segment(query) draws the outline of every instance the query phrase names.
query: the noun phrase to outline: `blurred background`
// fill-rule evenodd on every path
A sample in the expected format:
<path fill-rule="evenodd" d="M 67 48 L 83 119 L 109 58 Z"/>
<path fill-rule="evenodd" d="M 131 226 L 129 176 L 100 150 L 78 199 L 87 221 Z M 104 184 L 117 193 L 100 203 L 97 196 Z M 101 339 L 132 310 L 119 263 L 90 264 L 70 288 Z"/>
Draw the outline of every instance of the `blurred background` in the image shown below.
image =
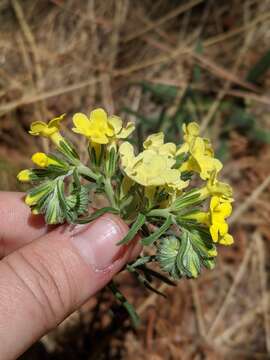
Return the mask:
<path fill-rule="evenodd" d="M 184 359 L 270 359 L 269 255 L 270 235 L 269 221 L 270 213 L 270 92 L 270 0 L 154 0 L 50 0 L 0 0 L 0 190 L 25 190 L 16 180 L 16 173 L 30 164 L 29 159 L 32 153 L 41 149 L 49 150 L 48 142 L 27 135 L 30 122 L 37 120 L 46 120 L 65 112 L 68 119 L 65 130 L 69 127 L 72 114 L 78 111 L 88 112 L 99 105 L 127 120 L 135 120 L 138 125 L 135 142 L 139 148 L 143 137 L 150 132 L 164 130 L 168 140 L 180 141 L 181 126 L 185 122 L 196 120 L 201 124 L 203 134 L 213 140 L 217 156 L 224 162 L 223 178 L 233 186 L 235 192 L 234 213 L 230 220 L 235 242 L 235 246 L 221 249 L 216 270 L 204 271 L 198 280 L 181 280 L 176 288 L 160 287 L 168 299 L 161 298 L 137 286 L 131 275 L 119 274 L 118 280 L 124 293 L 135 306 L 142 318 L 142 325 L 135 331 L 124 315 L 113 320 L 108 311 L 113 301 L 108 291 L 102 291 L 79 311 L 70 316 L 60 327 L 45 337 L 24 355 L 21 359 L 145 359 L 149 360 Z M 68 136 L 79 148 L 83 158 L 86 154 L 84 141 L 68 131 Z"/>

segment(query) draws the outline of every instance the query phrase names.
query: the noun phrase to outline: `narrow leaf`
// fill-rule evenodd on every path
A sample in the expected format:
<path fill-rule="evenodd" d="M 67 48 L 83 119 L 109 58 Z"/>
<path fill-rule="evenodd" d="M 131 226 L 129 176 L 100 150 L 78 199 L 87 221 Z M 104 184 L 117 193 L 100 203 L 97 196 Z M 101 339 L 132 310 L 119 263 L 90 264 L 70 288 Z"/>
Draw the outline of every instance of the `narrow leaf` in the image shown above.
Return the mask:
<path fill-rule="evenodd" d="M 130 317 L 134 326 L 134 327 L 138 327 L 139 323 L 140 323 L 140 319 L 134 308 L 120 291 L 117 287 L 115 283 L 112 281 L 108 284 L 108 288 L 111 290 L 115 297 L 126 310 Z"/>
<path fill-rule="evenodd" d="M 145 215 L 139 213 L 137 218 L 135 222 L 134 222 L 126 236 L 119 242 L 118 241 L 118 245 L 126 244 L 134 238 L 134 237 L 141 228 L 145 222 Z"/>
<path fill-rule="evenodd" d="M 85 224 L 90 222 L 101 216 L 106 213 L 110 213 L 117 214 L 120 212 L 116 209 L 111 207 L 105 207 L 98 210 L 93 213 L 88 217 L 79 219 L 76 220 L 75 223 L 80 224 Z"/>
<path fill-rule="evenodd" d="M 174 282 L 164 275 L 156 271 L 145 266 L 141 265 L 142 266 L 138 266 L 138 268 L 149 275 L 158 279 L 167 284 L 171 286 L 176 286 L 176 284 Z"/>
<path fill-rule="evenodd" d="M 172 224 L 173 223 L 172 218 L 173 217 L 169 216 L 168 217 L 161 227 L 149 236 L 141 240 L 141 243 L 144 245 L 150 245 L 155 241 L 161 237 L 169 228 Z"/>

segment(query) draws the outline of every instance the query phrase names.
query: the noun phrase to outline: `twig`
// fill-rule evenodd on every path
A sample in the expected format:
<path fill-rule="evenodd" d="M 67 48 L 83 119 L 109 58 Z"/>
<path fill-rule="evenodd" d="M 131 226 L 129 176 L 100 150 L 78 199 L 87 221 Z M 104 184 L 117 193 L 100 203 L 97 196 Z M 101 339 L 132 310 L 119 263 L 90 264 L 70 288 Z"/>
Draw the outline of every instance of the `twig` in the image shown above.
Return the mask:
<path fill-rule="evenodd" d="M 262 193 L 270 184 L 270 175 L 267 176 L 265 180 L 261 183 L 241 205 L 236 208 L 236 209 L 233 213 L 228 222 L 231 224 L 232 224 L 247 210 Z"/>
<path fill-rule="evenodd" d="M 245 255 L 240 265 L 236 274 L 233 282 L 215 318 L 211 326 L 208 331 L 207 336 L 209 338 L 213 336 L 225 314 L 232 300 L 235 291 L 242 278 L 245 273 L 247 265 L 250 259 L 253 249 L 253 241 L 252 241 L 249 246 L 245 253 Z"/>
<path fill-rule="evenodd" d="M 265 265 L 265 247 L 260 233 L 259 232 L 255 232 L 254 237 L 256 244 L 257 251 L 258 255 L 259 263 L 258 265 L 260 278 L 260 283 L 262 294 L 262 300 L 263 298 L 262 304 L 264 317 L 265 337 L 267 353 L 270 354 L 270 326 L 268 310 L 268 296 L 266 296 L 267 292 L 267 281 Z"/>
<path fill-rule="evenodd" d="M 159 296 L 155 293 L 152 294 L 146 298 L 144 302 L 137 308 L 137 314 L 141 316 L 142 314 L 146 309 L 147 308 L 155 303 L 156 299 Z M 162 283 L 158 289 L 158 292 L 163 292 L 170 286 L 165 283 Z"/>
<path fill-rule="evenodd" d="M 269 295 L 269 293 L 266 293 L 256 306 L 249 311 L 244 314 L 237 322 L 233 324 L 222 333 L 216 337 L 215 342 L 218 344 L 222 343 L 220 342 L 225 342 L 230 338 L 237 332 L 242 328 L 247 326 L 254 321 L 255 316 L 259 314 L 263 311 L 263 302 L 268 301 Z"/>
<path fill-rule="evenodd" d="M 206 335 L 206 330 L 205 323 L 203 315 L 203 310 L 202 312 L 201 304 L 198 292 L 198 288 L 196 280 L 192 280 L 190 281 L 190 285 L 191 287 L 193 300 L 196 311 L 198 325 L 198 329 L 200 334 L 204 339 Z"/>
<path fill-rule="evenodd" d="M 174 9 L 163 17 L 159 19 L 159 20 L 152 24 L 150 24 L 144 28 L 136 32 L 135 33 L 124 38 L 123 42 L 128 42 L 135 39 L 160 26 L 169 20 L 170 20 L 179 15 L 189 10 L 193 7 L 203 2 L 205 0 L 192 0 L 186 4 L 182 4 L 178 7 Z"/>
<path fill-rule="evenodd" d="M 221 102 L 229 89 L 231 85 L 231 79 L 229 78 L 225 83 L 223 87 L 218 94 L 216 99 L 213 103 L 205 117 L 202 119 L 201 126 L 201 132 L 204 133 L 207 128 L 208 125 L 217 111 L 221 103 Z M 242 61 L 242 59 L 248 48 L 249 47 L 254 34 L 254 28 L 252 28 L 248 34 L 247 38 L 245 40 L 243 45 L 240 50 L 233 67 L 232 69 L 232 73 L 236 73 Z"/>

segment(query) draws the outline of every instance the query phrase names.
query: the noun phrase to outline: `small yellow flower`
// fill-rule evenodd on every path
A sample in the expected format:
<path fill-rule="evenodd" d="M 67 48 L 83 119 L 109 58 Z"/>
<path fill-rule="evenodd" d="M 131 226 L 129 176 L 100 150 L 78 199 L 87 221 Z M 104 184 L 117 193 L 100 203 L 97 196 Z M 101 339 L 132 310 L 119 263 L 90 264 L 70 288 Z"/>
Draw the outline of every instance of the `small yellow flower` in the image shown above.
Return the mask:
<path fill-rule="evenodd" d="M 29 206 L 31 206 L 36 205 L 43 195 L 45 195 L 48 191 L 47 187 L 46 189 L 43 190 L 34 195 L 27 194 L 27 196 L 25 198 L 25 204 Z"/>
<path fill-rule="evenodd" d="M 147 149 L 135 156 L 133 147 L 130 143 L 124 142 L 119 149 L 123 168 L 128 177 L 132 179 L 136 182 L 144 186 L 169 186 L 174 187 L 180 190 L 188 184 L 180 179 L 180 171 L 172 168 L 175 163 L 175 160 L 163 154 L 162 155 L 152 149 Z"/>
<path fill-rule="evenodd" d="M 198 137 L 200 132 L 200 128 L 198 124 L 196 122 L 192 122 L 188 124 L 183 124 L 182 128 L 184 135 L 183 134 L 184 141 L 190 145 L 192 144 L 195 139 L 196 138 Z"/>
<path fill-rule="evenodd" d="M 189 158 L 180 168 L 181 171 L 193 171 L 199 173 L 201 178 L 206 181 L 210 176 L 213 171 L 219 172 L 222 168 L 222 163 L 217 159 L 207 155 L 205 155 L 206 151 L 204 139 L 197 137 L 193 142 L 190 147 L 190 152 L 191 156 Z"/>
<path fill-rule="evenodd" d="M 229 202 L 230 202 L 234 201 L 232 197 L 233 193 L 232 189 L 230 185 L 226 183 L 218 181 L 217 176 L 217 172 L 213 170 L 207 182 L 206 186 L 199 190 L 201 199 L 204 199 L 211 195 L 212 196 L 217 196 Z"/>
<path fill-rule="evenodd" d="M 33 122 L 31 125 L 29 133 L 34 136 L 41 136 L 50 138 L 58 147 L 61 141 L 63 141 L 63 138 L 59 132 L 60 124 L 60 123 L 63 119 L 65 115 L 66 114 L 62 114 L 61 116 L 54 118 L 47 123 L 40 121 Z"/>
<path fill-rule="evenodd" d="M 231 215 L 232 209 L 231 203 L 223 201 L 217 196 L 213 196 L 210 203 L 210 228 L 209 228 L 212 238 L 214 242 L 218 242 L 225 245 L 231 245 L 233 242 L 233 238 L 228 232 L 228 225 L 225 220 L 225 219 Z"/>
<path fill-rule="evenodd" d="M 129 136 L 134 130 L 134 124 L 128 123 L 126 127 L 123 127 L 122 121 L 120 117 L 114 116 L 108 117 L 106 112 L 100 108 L 92 111 L 89 118 L 83 113 L 76 113 L 73 117 L 73 122 L 75 126 L 72 130 L 76 133 L 82 134 L 88 138 L 91 142 L 101 144 L 107 144 L 111 141 L 118 139 L 123 139 Z"/>
<path fill-rule="evenodd" d="M 27 182 L 31 181 L 31 174 L 32 174 L 31 170 L 26 169 L 21 171 L 20 171 L 17 176 L 17 179 L 22 182 Z"/>
<path fill-rule="evenodd" d="M 36 152 L 38 153 L 33 154 L 32 159 L 33 163 L 38 166 L 42 168 L 45 168 L 49 166 L 50 165 L 59 165 L 59 163 L 55 160 L 49 156 L 44 153 L 40 152 Z"/>
<path fill-rule="evenodd" d="M 156 153 L 160 155 L 164 155 L 170 157 L 174 157 L 176 153 L 176 145 L 173 143 L 165 143 L 164 145 L 164 134 L 163 132 L 159 132 L 151 135 L 147 137 L 143 144 L 145 150 L 152 150 L 156 152 Z"/>

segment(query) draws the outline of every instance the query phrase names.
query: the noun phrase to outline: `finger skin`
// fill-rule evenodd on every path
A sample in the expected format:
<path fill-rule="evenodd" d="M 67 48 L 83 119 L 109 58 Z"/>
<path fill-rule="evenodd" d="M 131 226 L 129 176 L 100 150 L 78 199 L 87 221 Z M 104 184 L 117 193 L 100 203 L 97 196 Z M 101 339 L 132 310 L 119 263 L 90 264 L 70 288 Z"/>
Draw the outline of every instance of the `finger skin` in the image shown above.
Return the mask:
<path fill-rule="evenodd" d="M 47 233 L 52 227 L 45 224 L 43 216 L 35 215 L 31 214 L 30 208 L 24 203 L 24 193 L 16 192 L 0 192 L 0 259 L 20 247 Z"/>
<path fill-rule="evenodd" d="M 124 246 L 120 247 L 112 244 L 111 237 L 115 244 L 123 238 L 127 232 L 128 228 L 120 219 L 113 215 L 105 215 L 92 223 L 79 227 L 61 226 L 35 241 L 19 249 L 3 259 L 0 263 L 0 329 L 1 359 L 6 360 L 16 358 L 42 336 L 56 326 L 67 316 L 80 306 L 92 295 L 105 285 L 115 273 L 117 273 L 134 253 L 135 243 L 128 247 Z M 103 267 L 105 255 L 107 264 L 110 251 L 112 252 L 109 266 Z M 108 247 L 100 247 L 106 239 Z M 100 230 L 95 230 L 103 222 Z M 100 241 L 100 236 L 104 237 L 102 244 Z M 113 230 L 108 230 L 113 223 Z M 104 225 L 104 217 L 108 227 Z M 101 236 L 101 230 L 105 233 Z"/>

